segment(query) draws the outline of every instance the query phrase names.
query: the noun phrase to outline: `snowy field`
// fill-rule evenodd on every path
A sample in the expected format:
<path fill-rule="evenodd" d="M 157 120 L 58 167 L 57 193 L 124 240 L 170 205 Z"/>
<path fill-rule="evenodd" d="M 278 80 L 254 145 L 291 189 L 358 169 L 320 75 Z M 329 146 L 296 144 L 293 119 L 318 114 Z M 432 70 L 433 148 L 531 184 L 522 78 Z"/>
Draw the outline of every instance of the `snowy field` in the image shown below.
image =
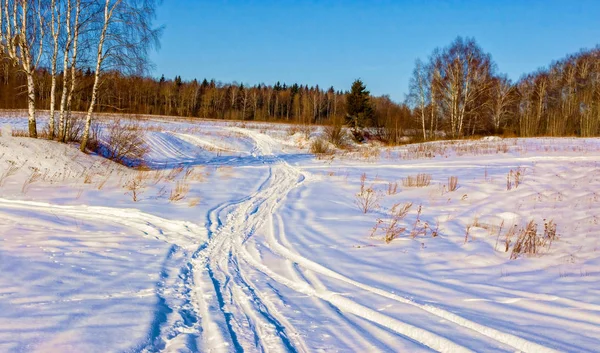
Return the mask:
<path fill-rule="evenodd" d="M 600 140 L 565 138 L 447 141 L 391 148 L 370 146 L 318 158 L 308 153 L 309 140 L 286 125 L 198 121 L 175 122 L 156 118 L 142 122 L 150 149 L 146 163 L 152 170 L 139 171 L 117 165 L 98 156 L 81 154 L 76 147 L 25 138 L 0 136 L 0 352 L 427 352 L 595 352 L 600 345 Z M 25 117 L 1 118 L 0 123 L 20 130 L 26 126 Z M 310 139 L 322 133 L 316 128 Z"/>

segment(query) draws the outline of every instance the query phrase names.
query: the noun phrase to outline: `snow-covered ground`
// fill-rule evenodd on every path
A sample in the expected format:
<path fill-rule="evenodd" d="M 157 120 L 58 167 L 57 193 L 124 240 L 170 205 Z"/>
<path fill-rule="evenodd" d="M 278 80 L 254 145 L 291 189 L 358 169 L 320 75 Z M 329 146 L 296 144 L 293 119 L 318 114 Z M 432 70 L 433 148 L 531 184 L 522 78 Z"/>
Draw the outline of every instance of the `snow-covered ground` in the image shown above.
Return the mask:
<path fill-rule="evenodd" d="M 300 133 L 290 135 L 286 125 L 197 121 L 176 122 L 159 118 L 143 121 L 150 150 L 146 162 L 154 171 L 134 171 L 68 146 L 41 140 L 0 136 L 0 352 L 73 352 L 236 351 L 349 352 L 460 351 L 594 352 L 600 344 L 600 139 L 488 139 L 476 141 L 438 142 L 394 148 L 371 147 L 317 159 L 306 151 L 309 144 Z M 541 237 L 556 225 L 556 239 L 538 247 L 536 255 L 511 255 L 519 232 L 533 219 Z M 404 186 L 403 179 L 420 174 L 432 179 L 427 187 Z M 356 203 L 361 190 L 372 195 L 374 203 L 365 214 Z M 23 129 L 25 118 L 0 118 L 0 123 Z M 408 210 L 391 226 L 395 204 Z M 397 238 L 385 243 L 386 227 L 396 231 Z M 449 177 L 457 177 L 457 189 L 451 190 Z"/>

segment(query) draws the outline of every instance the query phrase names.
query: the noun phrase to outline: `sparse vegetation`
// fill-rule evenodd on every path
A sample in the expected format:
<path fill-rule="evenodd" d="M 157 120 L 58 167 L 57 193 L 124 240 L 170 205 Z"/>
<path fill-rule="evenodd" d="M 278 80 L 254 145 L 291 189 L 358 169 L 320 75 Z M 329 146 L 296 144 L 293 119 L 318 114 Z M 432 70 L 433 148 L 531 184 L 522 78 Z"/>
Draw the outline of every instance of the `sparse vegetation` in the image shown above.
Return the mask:
<path fill-rule="evenodd" d="M 408 202 L 404 203 L 397 203 L 393 205 L 390 211 L 390 217 L 386 219 L 378 218 L 376 224 L 372 231 L 371 237 L 375 236 L 377 232 L 381 230 L 384 236 L 384 241 L 389 244 L 392 241 L 406 231 L 406 227 L 402 226 L 400 223 L 406 216 L 412 206 L 412 202 Z"/>
<path fill-rule="evenodd" d="M 410 176 L 410 175 L 405 178 L 402 179 L 402 183 L 404 187 L 424 187 L 429 186 L 432 178 L 430 174 L 422 173 L 420 173 L 414 176 Z"/>
<path fill-rule="evenodd" d="M 548 251 L 555 240 L 558 239 L 558 235 L 556 231 L 556 224 L 551 220 L 548 221 L 544 220 L 544 231 L 542 234 L 538 234 L 538 225 L 534 220 L 530 220 L 525 226 L 520 228 L 516 225 L 510 227 L 505 236 L 505 252 L 509 251 L 512 244 L 512 248 L 510 258 L 515 259 L 519 258 L 522 254 L 529 255 L 535 255 L 541 253 L 543 250 Z M 514 244 L 512 239 L 516 237 Z"/>
<path fill-rule="evenodd" d="M 311 142 L 310 147 L 310 152 L 317 155 L 322 155 L 328 154 L 332 153 L 327 142 L 321 138 L 316 138 Z"/>
<path fill-rule="evenodd" d="M 514 188 L 516 189 L 521 184 L 523 176 L 524 176 L 524 169 L 520 167 L 515 170 L 511 169 L 507 175 L 507 190 L 510 190 Z"/>
<path fill-rule="evenodd" d="M 448 179 L 448 187 L 447 191 L 450 192 L 456 191 L 456 190 L 458 186 L 458 177 L 456 176 L 450 176 Z"/>
<path fill-rule="evenodd" d="M 147 184 L 146 179 L 145 172 L 141 171 L 137 171 L 135 176 L 127 181 L 124 186 L 128 192 L 132 197 L 132 201 L 136 202 L 139 200 L 139 196 L 143 193 L 145 188 Z"/>
<path fill-rule="evenodd" d="M 139 166 L 143 163 L 144 157 L 148 151 L 148 147 L 143 139 L 142 129 L 138 121 L 124 120 L 116 118 L 108 127 L 106 140 L 98 142 L 98 153 L 109 159 L 128 166 Z"/>
<path fill-rule="evenodd" d="M 366 187 L 365 183 L 367 178 L 366 173 L 362 173 L 360 181 L 360 191 L 355 196 L 355 203 L 362 212 L 366 214 L 372 210 L 379 207 L 379 202 L 381 198 L 380 193 L 375 190 L 373 186 Z"/>

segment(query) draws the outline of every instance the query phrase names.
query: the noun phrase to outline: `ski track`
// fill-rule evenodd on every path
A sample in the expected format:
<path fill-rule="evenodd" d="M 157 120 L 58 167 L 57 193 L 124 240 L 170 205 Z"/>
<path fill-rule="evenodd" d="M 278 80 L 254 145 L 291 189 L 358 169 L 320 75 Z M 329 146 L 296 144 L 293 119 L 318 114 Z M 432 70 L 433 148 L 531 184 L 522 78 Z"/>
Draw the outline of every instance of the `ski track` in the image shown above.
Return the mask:
<path fill-rule="evenodd" d="M 257 289 L 247 277 L 246 273 L 252 271 L 257 272 L 268 279 L 302 294 L 324 301 L 340 312 L 352 314 L 395 332 L 431 349 L 444 352 L 469 352 L 469 349 L 434 333 L 386 315 L 329 290 L 312 276 L 311 282 L 296 275 L 289 278 L 277 273 L 262 263 L 260 258 L 252 255 L 247 246 L 247 240 L 258 231 L 266 229 L 267 244 L 272 251 L 284 260 L 309 271 L 341 281 L 379 296 L 420 309 L 427 313 L 471 331 L 473 335 L 481 335 L 524 352 L 554 352 L 553 349 L 466 319 L 458 315 L 431 305 L 422 305 L 410 299 L 355 281 L 305 258 L 278 242 L 274 233 L 273 215 L 281 202 L 293 188 L 304 182 L 305 178 L 299 170 L 280 159 L 270 165 L 270 175 L 254 194 L 237 202 L 225 204 L 211 211 L 208 217 L 209 241 L 194 254 L 191 264 L 193 283 L 187 284 L 194 287 L 195 307 L 201 318 L 202 331 L 206 333 L 203 338 L 202 346 L 211 351 L 307 351 L 297 331 L 277 310 L 276 305 Z M 252 154 L 257 158 L 273 155 L 276 149 L 270 137 L 253 131 L 235 128 L 229 128 L 234 131 L 246 134 L 256 142 Z"/>
<path fill-rule="evenodd" d="M 161 318 L 152 324 L 147 345 L 138 349 L 142 352 L 166 351 L 251 352 L 310 352 L 301 333 L 280 311 L 282 305 L 253 283 L 258 280 L 286 287 L 313 300 L 323 311 L 327 311 L 340 328 L 348 330 L 337 338 L 350 348 L 365 349 L 374 338 L 367 330 L 360 330 L 361 318 L 381 328 L 398 334 L 426 348 L 442 352 L 470 352 L 471 350 L 446 337 L 408 323 L 332 291 L 318 279 L 318 275 L 341 282 L 398 304 L 407 305 L 470 334 L 491 344 L 511 347 L 515 350 L 526 352 L 555 352 L 555 350 L 517 336 L 464 318 L 452 312 L 356 281 L 306 258 L 296 252 L 283 234 L 282 219 L 275 213 L 289 192 L 307 180 L 306 175 L 277 156 L 278 146 L 269 136 L 251 130 L 229 127 L 231 131 L 246 135 L 255 142 L 251 155 L 259 160 L 269 158 L 267 178 L 252 195 L 224 203 L 210 210 L 202 225 L 187 222 L 168 220 L 132 209 L 84 206 L 61 206 L 38 202 L 0 199 L 0 208 L 24 209 L 92 220 L 109 220 L 139 231 L 145 236 L 173 244 L 167 257 L 157 290 Z M 250 251 L 249 247 L 255 243 L 247 241 L 258 232 L 264 236 L 264 245 L 283 262 L 285 275 L 275 271 L 262 262 L 258 251 Z M 511 293 L 536 300 L 569 300 L 549 296 L 531 298 L 531 294 L 513 291 Z M 168 149 L 170 155 L 179 154 L 185 160 L 195 157 Z M 410 166 L 388 166 L 392 168 L 410 168 Z M 569 299 L 571 306 L 582 305 Z M 276 288 L 268 284 L 274 293 Z M 180 134 L 179 138 L 190 138 Z"/>

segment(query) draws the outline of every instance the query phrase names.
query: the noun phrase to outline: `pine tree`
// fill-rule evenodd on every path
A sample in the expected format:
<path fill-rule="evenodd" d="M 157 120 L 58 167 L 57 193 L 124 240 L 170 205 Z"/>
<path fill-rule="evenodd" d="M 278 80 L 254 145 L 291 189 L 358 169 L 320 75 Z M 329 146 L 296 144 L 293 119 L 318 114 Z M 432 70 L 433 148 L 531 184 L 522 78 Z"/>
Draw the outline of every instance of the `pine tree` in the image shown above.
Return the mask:
<path fill-rule="evenodd" d="M 360 79 L 356 79 L 352 85 L 351 90 L 346 99 L 347 124 L 350 126 L 355 139 L 361 143 L 364 139 L 362 129 L 369 124 L 369 122 L 373 119 L 374 113 L 370 100 L 370 92 L 366 90 L 366 87 Z"/>

